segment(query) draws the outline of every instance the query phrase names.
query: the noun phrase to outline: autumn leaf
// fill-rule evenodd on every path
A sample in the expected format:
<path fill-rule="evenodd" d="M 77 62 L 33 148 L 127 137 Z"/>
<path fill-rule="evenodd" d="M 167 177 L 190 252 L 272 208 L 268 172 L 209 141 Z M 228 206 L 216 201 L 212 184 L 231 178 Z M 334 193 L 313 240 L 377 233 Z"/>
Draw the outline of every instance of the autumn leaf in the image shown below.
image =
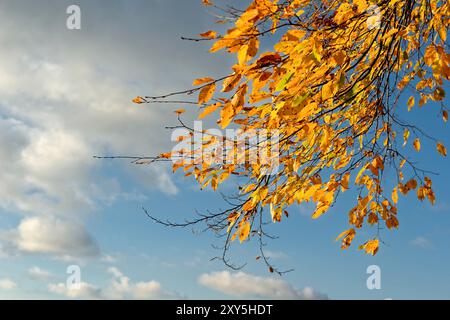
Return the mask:
<path fill-rule="evenodd" d="M 379 247 L 379 241 L 378 239 L 374 239 L 367 242 L 363 245 L 358 248 L 361 250 L 365 250 L 367 254 L 375 255 L 378 251 Z"/>
<path fill-rule="evenodd" d="M 251 226 L 250 222 L 246 221 L 239 229 L 239 239 L 241 243 L 247 239 L 250 233 L 251 227 Z"/>
<path fill-rule="evenodd" d="M 216 87 L 215 83 L 213 83 L 201 89 L 200 94 L 199 92 L 198 104 L 204 104 L 208 102 L 213 96 Z"/>
<path fill-rule="evenodd" d="M 419 139 L 417 138 L 416 138 L 413 143 L 413 145 L 416 151 L 419 152 L 421 149 L 421 144 Z"/>
<path fill-rule="evenodd" d="M 145 99 L 139 96 L 137 97 L 132 100 L 132 102 L 137 104 L 141 104 L 146 102 Z"/>
<path fill-rule="evenodd" d="M 355 230 L 352 228 L 343 232 L 337 237 L 335 241 L 337 241 L 342 238 L 343 238 L 341 248 L 343 249 L 347 249 L 351 244 L 356 234 Z"/>
<path fill-rule="evenodd" d="M 440 154 L 445 157 L 447 155 L 447 151 L 445 147 L 442 143 L 437 143 L 437 149 Z"/>
<path fill-rule="evenodd" d="M 411 110 L 415 103 L 415 99 L 412 95 L 408 100 L 407 104 L 408 110 L 409 111 Z"/>
<path fill-rule="evenodd" d="M 212 113 L 216 110 L 221 106 L 221 103 L 219 102 L 214 104 L 213 104 L 206 107 L 205 108 L 201 114 L 199 115 L 199 119 L 202 119 L 208 115 Z"/>
<path fill-rule="evenodd" d="M 200 78 L 195 80 L 194 79 L 193 86 L 203 85 L 202 84 L 214 82 L 214 79 L 213 78 L 205 77 L 204 78 Z"/>
<path fill-rule="evenodd" d="M 404 141 L 403 146 L 407 146 L 406 145 L 408 141 L 408 139 L 410 135 L 410 131 L 407 129 L 405 129 L 403 135 Z"/>
<path fill-rule="evenodd" d="M 214 191 L 217 190 L 218 184 L 218 179 L 217 174 L 216 176 L 215 174 L 211 180 L 211 186 Z"/>
<path fill-rule="evenodd" d="M 391 197 L 393 202 L 395 203 L 393 204 L 397 204 L 398 202 L 398 189 L 399 188 L 395 187 L 392 192 L 392 193 Z"/>
<path fill-rule="evenodd" d="M 420 127 L 420 115 L 407 116 L 416 104 L 417 112 L 432 113 L 432 109 L 422 107 L 432 103 L 440 105 L 443 121 L 448 122 L 448 113 L 444 101 L 450 75 L 450 57 L 446 22 L 450 17 L 447 1 L 435 1 L 425 7 L 422 1 L 385 1 L 380 6 L 382 17 L 379 28 L 375 28 L 377 17 L 368 17 L 370 2 L 361 0 L 324 1 L 252 0 L 247 7 L 231 11 L 232 20 L 219 19 L 232 24 L 218 36 L 214 30 L 199 34 L 205 40 L 213 39 L 210 53 L 221 51 L 232 56 L 230 69 L 218 78 L 205 77 L 194 80 L 192 88 L 169 95 L 186 96 L 187 103 L 191 104 L 190 94 L 198 94 L 199 119 L 214 115 L 218 129 L 226 129 L 231 125 L 246 137 L 244 147 L 226 139 L 206 139 L 178 156 L 188 160 L 175 166 L 194 178 L 202 188 L 209 187 L 215 190 L 230 177 L 238 178 L 237 197 L 231 197 L 235 206 L 211 217 L 206 213 L 208 228 L 217 232 L 225 231 L 242 242 L 250 237 L 251 223 L 271 219 L 273 223 L 282 222 L 291 206 L 309 203 L 315 208 L 310 216 L 317 220 L 328 213 L 343 191 L 353 202 L 345 213 L 348 227 L 339 237 L 342 249 L 349 249 L 359 229 L 363 235 L 380 225 L 380 233 L 399 228 L 399 193 L 406 196 L 414 189 L 418 199 L 436 203 L 436 195 L 431 181 L 410 154 L 401 148 L 411 142 L 415 151 L 420 152 L 422 137 L 432 137 L 433 133 Z M 373 239 L 360 246 L 369 254 L 376 254 L 380 240 Z M 224 156 L 217 161 L 201 161 L 204 153 Z M 446 156 L 445 146 L 439 142 L 436 147 L 441 156 Z M 277 170 L 272 174 L 271 164 L 266 161 L 275 157 Z M 266 140 L 259 137 L 261 131 L 266 133 Z M 204 5 L 212 5 L 211 1 L 203 0 Z M 156 97 L 150 102 L 166 100 Z"/>
<path fill-rule="evenodd" d="M 186 112 L 186 110 L 184 109 L 178 109 L 174 111 L 177 115 L 180 115 Z"/>
<path fill-rule="evenodd" d="M 200 34 L 201 37 L 204 38 L 209 39 L 213 39 L 217 37 L 217 33 L 214 31 L 210 31 L 212 30 L 205 32 Z"/>

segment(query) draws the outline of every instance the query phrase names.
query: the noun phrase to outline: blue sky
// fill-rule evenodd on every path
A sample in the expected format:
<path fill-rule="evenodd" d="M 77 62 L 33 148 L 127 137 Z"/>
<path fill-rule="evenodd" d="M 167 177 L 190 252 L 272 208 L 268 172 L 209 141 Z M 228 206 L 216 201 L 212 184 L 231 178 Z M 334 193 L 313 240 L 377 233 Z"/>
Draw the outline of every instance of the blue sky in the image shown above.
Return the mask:
<path fill-rule="evenodd" d="M 160 165 L 137 167 L 124 161 L 101 161 L 92 159 L 92 155 L 155 154 L 171 149 L 170 133 L 163 128 L 176 122 L 173 111 L 181 106 L 156 105 L 137 107 L 129 101 L 137 95 L 158 94 L 189 87 L 193 79 L 203 76 L 224 75 L 234 59 L 223 54 L 209 55 L 207 44 L 181 41 L 180 36 L 191 36 L 214 28 L 212 15 L 195 0 L 76 1 L 48 0 L 33 1 L 7 0 L 0 3 L 0 98 L 0 237 L 0 298 L 43 298 L 54 299 L 77 298 L 207 298 L 247 298 L 418 299 L 450 299 L 450 200 L 448 159 L 438 156 L 433 142 L 423 141 L 420 155 L 408 150 L 424 168 L 441 173 L 433 179 L 438 199 L 434 207 L 411 196 L 399 201 L 400 230 L 383 232 L 384 244 L 375 258 L 358 252 L 355 245 L 343 252 L 333 238 L 347 227 L 347 213 L 353 204 L 354 194 L 346 193 L 332 210 L 319 220 L 312 220 L 306 207 L 291 209 L 290 218 L 270 228 L 281 237 L 268 247 L 273 263 L 282 268 L 295 270 L 282 278 L 268 273 L 266 266 L 254 259 L 258 254 L 255 244 L 234 245 L 231 254 L 235 262 L 249 262 L 241 272 L 230 271 L 219 261 L 209 261 L 219 253 L 210 246 L 221 242 L 210 234 L 194 234 L 189 230 L 168 229 L 148 221 L 141 209 L 143 205 L 156 216 L 181 220 L 192 216 L 194 211 L 219 208 L 225 205 L 217 194 L 207 190 L 201 192 L 194 181 L 171 173 L 170 168 Z M 428 105 L 403 116 L 419 124 L 450 147 L 448 128 L 441 119 L 437 105 Z M 72 4 L 80 5 L 82 12 L 82 30 L 66 30 L 66 7 Z M 382 272 L 382 290 L 368 290 L 366 268 L 371 265 L 379 265 Z M 77 290 L 69 290 L 65 285 L 68 265 L 80 265 L 82 286 Z M 376 230 L 365 229 L 354 241 L 358 245 L 371 237 Z M 234 190 L 231 181 L 222 187 L 223 192 Z M 193 116 L 188 112 L 186 119 L 191 122 Z"/>

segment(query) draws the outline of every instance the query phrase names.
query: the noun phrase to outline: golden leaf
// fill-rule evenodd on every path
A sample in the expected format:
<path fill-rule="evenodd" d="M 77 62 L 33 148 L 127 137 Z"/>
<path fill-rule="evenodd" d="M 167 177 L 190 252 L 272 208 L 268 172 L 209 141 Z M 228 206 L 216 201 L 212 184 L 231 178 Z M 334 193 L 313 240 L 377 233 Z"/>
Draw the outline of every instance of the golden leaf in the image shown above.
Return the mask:
<path fill-rule="evenodd" d="M 379 241 L 378 239 L 374 239 L 367 242 L 363 245 L 359 247 L 360 250 L 364 249 L 365 250 L 367 254 L 375 255 L 377 252 L 379 248 Z"/>
<path fill-rule="evenodd" d="M 246 240 L 249 236 L 251 230 L 251 226 L 250 222 L 246 221 L 245 221 L 239 229 L 239 239 L 241 243 Z"/>
<path fill-rule="evenodd" d="M 215 83 L 209 84 L 211 85 L 206 86 L 200 91 L 198 100 L 198 104 L 204 104 L 211 100 L 215 91 L 216 87 Z"/>
<path fill-rule="evenodd" d="M 409 111 L 411 110 L 415 103 L 415 99 L 412 95 L 408 100 L 407 104 L 408 110 Z"/>
<path fill-rule="evenodd" d="M 203 77 L 205 78 L 201 78 L 194 80 L 193 85 L 194 86 L 203 85 L 201 84 L 209 83 L 214 81 L 214 79 L 209 77 Z"/>
<path fill-rule="evenodd" d="M 440 154 L 445 157 L 447 155 L 447 151 L 444 145 L 443 144 L 438 142 L 437 145 L 437 149 Z"/>
<path fill-rule="evenodd" d="M 396 204 L 398 203 L 398 189 L 399 188 L 395 187 L 392 192 L 392 193 L 391 197 L 393 202 Z"/>
<path fill-rule="evenodd" d="M 212 30 L 205 32 L 200 34 L 201 37 L 209 39 L 213 39 L 217 37 L 217 33 L 214 31 L 210 31 Z"/>
<path fill-rule="evenodd" d="M 145 103 L 145 102 L 144 98 L 143 98 L 139 96 L 135 98 L 131 101 L 134 103 L 139 104 Z"/>
<path fill-rule="evenodd" d="M 202 119 L 208 115 L 212 113 L 216 110 L 222 105 L 220 104 L 222 103 L 218 102 L 217 103 L 207 106 L 199 116 L 199 119 Z"/>
<path fill-rule="evenodd" d="M 416 151 L 419 152 L 421 149 L 421 144 L 419 139 L 417 138 L 416 138 L 413 143 L 413 145 Z"/>

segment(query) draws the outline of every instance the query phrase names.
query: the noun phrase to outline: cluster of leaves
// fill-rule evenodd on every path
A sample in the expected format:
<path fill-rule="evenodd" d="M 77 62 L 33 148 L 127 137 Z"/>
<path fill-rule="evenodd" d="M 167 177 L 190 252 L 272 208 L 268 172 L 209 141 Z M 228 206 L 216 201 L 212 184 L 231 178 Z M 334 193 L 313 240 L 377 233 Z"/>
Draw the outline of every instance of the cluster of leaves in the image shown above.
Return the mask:
<path fill-rule="evenodd" d="M 262 214 L 267 207 L 273 222 L 281 222 L 290 205 L 314 202 L 316 207 L 312 215 L 315 220 L 327 212 L 341 193 L 353 188 L 358 195 L 355 206 L 348 213 L 350 228 L 340 235 L 343 250 L 350 246 L 358 230 L 366 224 L 392 229 L 398 227 L 397 206 L 400 193 L 404 195 L 415 190 L 418 199 L 436 202 L 432 182 L 426 171 L 416 167 L 403 151 L 411 139 L 414 150 L 420 151 L 423 137 L 433 142 L 441 156 L 447 156 L 444 145 L 415 126 L 402 120 L 400 114 L 431 101 L 440 106 L 440 112 L 445 122 L 449 117 L 444 101 L 444 83 L 450 76 L 448 45 L 446 41 L 450 9 L 449 1 L 431 0 L 395 0 L 373 1 L 360 0 L 322 1 L 298 0 L 253 0 L 246 10 L 226 9 L 234 25 L 223 36 L 214 31 L 204 32 L 198 40 L 213 40 L 211 52 L 223 50 L 236 55 L 237 61 L 230 74 L 219 79 L 204 78 L 194 81 L 194 88 L 180 93 L 189 95 L 197 91 L 202 118 L 211 114 L 219 114 L 218 125 L 223 129 L 235 124 L 243 131 L 266 129 L 279 130 L 280 171 L 274 175 L 265 175 L 264 164 L 256 163 L 241 165 L 198 161 L 199 149 L 211 147 L 211 139 L 196 148 L 160 155 L 160 159 L 182 156 L 173 169 L 183 168 L 187 176 L 193 175 L 203 187 L 210 185 L 214 189 L 232 174 L 246 179 L 230 209 L 216 214 L 206 215 L 196 221 L 206 221 L 213 230 L 226 230 L 227 243 L 237 237 L 241 242 L 253 235 L 264 237 Z M 388 166 L 395 169 L 398 182 L 387 191 L 383 174 Z M 371 255 L 378 251 L 379 233 L 360 247 Z M 260 52 L 261 43 L 266 35 L 268 39 L 277 39 L 272 50 Z M 168 97 L 137 97 L 135 103 L 149 103 Z M 399 104 L 400 98 L 407 90 L 412 93 L 406 105 Z M 220 8 L 210 1 L 204 0 L 204 5 Z M 379 24 L 373 28 L 374 20 L 379 19 Z M 373 4 L 377 8 L 375 17 Z"/>

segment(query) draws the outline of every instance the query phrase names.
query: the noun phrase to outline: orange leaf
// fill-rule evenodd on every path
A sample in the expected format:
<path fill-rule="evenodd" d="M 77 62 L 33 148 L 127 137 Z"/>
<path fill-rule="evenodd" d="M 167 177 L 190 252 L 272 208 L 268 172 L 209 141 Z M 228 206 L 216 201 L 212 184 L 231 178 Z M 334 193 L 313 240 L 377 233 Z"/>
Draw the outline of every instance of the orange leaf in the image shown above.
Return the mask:
<path fill-rule="evenodd" d="M 214 81 L 214 79 L 207 77 L 203 77 L 205 78 L 201 78 L 194 80 L 193 85 L 194 86 L 203 85 L 201 84 L 209 83 Z"/>
<path fill-rule="evenodd" d="M 202 89 L 199 94 L 198 103 L 200 105 L 208 102 L 212 98 L 216 88 L 215 82 L 203 88 Z"/>
<path fill-rule="evenodd" d="M 412 96 L 411 96 L 408 101 L 407 103 L 408 109 L 408 111 L 410 111 L 414 105 L 415 103 L 415 98 Z"/>
<path fill-rule="evenodd" d="M 211 30 L 200 34 L 201 37 L 209 39 L 213 39 L 217 37 L 217 33 L 214 31 Z"/>
<path fill-rule="evenodd" d="M 365 250 L 367 254 L 375 255 L 377 252 L 379 248 L 379 241 L 378 239 L 374 239 L 367 242 L 363 245 L 359 247 L 360 250 L 364 249 Z"/>
<path fill-rule="evenodd" d="M 199 119 L 202 119 L 213 112 L 219 107 L 221 106 L 221 103 L 219 102 L 217 103 L 216 103 L 206 107 L 203 111 L 199 116 Z"/>
<path fill-rule="evenodd" d="M 421 149 L 421 144 L 419 139 L 417 137 L 414 141 L 413 145 L 416 151 L 419 152 Z"/>
<path fill-rule="evenodd" d="M 395 204 L 399 203 L 398 202 L 398 189 L 396 186 L 393 190 L 392 195 L 392 199 Z"/>
<path fill-rule="evenodd" d="M 246 222 L 245 221 L 241 227 L 240 226 L 239 233 L 239 239 L 241 243 L 247 239 L 250 233 L 251 228 L 251 224 L 247 221 Z"/>
<path fill-rule="evenodd" d="M 141 97 L 139 96 L 135 98 L 131 101 L 134 103 L 139 104 L 145 103 L 145 100 Z"/>
<path fill-rule="evenodd" d="M 437 149 L 439 153 L 445 157 L 447 155 L 447 151 L 445 147 L 442 143 L 437 143 Z"/>

